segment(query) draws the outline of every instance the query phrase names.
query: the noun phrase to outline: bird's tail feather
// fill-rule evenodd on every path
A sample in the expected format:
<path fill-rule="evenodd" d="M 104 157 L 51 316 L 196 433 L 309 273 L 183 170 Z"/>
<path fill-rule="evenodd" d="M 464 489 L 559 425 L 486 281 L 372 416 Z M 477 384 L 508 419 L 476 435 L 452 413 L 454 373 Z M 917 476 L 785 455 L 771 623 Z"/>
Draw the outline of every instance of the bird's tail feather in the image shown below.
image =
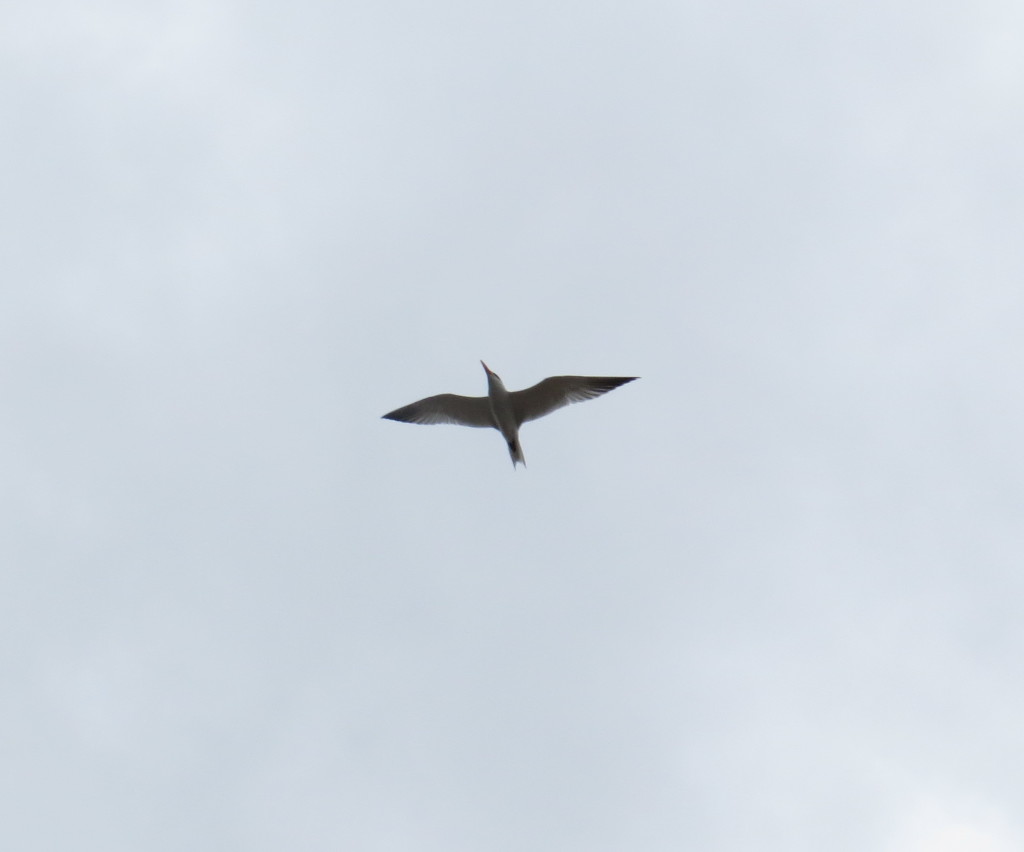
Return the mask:
<path fill-rule="evenodd" d="M 508 442 L 508 448 L 513 464 L 514 470 L 518 462 L 522 464 L 526 467 L 525 457 L 522 450 L 518 437 L 516 439 Z"/>

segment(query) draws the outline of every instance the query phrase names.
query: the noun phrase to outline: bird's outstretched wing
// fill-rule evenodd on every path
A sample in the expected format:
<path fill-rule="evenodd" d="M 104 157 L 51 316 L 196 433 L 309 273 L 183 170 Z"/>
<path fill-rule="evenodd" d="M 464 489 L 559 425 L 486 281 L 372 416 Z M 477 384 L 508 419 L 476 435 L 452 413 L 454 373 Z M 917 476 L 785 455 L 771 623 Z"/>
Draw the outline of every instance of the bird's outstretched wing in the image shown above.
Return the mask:
<path fill-rule="evenodd" d="M 563 406 L 595 398 L 633 380 L 638 377 L 608 377 L 559 376 L 548 378 L 529 388 L 510 394 L 516 421 L 520 426 L 524 422 L 540 418 Z"/>
<path fill-rule="evenodd" d="M 384 419 L 421 424 L 434 424 L 445 423 L 476 427 L 491 427 L 495 425 L 492 416 L 488 397 L 469 397 L 452 394 L 441 394 L 425 398 L 383 415 Z"/>

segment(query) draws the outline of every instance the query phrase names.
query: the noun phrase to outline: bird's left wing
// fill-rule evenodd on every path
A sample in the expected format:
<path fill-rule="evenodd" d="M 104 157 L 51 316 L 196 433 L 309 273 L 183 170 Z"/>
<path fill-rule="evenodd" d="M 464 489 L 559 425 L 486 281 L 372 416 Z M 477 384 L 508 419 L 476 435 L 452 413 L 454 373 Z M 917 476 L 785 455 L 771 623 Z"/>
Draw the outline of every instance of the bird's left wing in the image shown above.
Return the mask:
<path fill-rule="evenodd" d="M 437 424 L 442 423 L 455 424 L 473 427 L 490 427 L 494 425 L 488 397 L 470 397 L 452 394 L 440 394 L 417 401 L 384 415 L 384 419 L 421 424 Z"/>
<path fill-rule="evenodd" d="M 608 377 L 558 376 L 548 378 L 529 388 L 510 394 L 516 421 L 519 424 L 542 417 L 564 406 L 595 398 L 637 378 L 635 377 Z"/>

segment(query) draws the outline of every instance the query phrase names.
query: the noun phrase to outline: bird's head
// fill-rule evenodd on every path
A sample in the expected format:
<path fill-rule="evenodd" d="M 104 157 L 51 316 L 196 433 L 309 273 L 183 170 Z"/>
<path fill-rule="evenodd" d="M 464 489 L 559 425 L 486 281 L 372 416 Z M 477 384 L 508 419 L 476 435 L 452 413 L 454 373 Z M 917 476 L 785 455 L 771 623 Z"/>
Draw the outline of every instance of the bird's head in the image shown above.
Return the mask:
<path fill-rule="evenodd" d="M 486 373 L 489 387 L 496 385 L 503 388 L 504 386 L 499 376 L 495 373 L 481 360 L 481 363 Z"/>

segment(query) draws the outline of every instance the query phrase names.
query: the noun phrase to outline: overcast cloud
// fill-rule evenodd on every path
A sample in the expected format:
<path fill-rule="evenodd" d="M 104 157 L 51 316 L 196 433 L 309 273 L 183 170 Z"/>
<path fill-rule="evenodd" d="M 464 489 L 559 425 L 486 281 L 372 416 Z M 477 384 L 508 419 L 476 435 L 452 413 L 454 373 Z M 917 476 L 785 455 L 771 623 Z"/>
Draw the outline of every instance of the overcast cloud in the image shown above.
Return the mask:
<path fill-rule="evenodd" d="M 1024 10 L 1012 0 L 838 4 L 735 2 L 540 3 L 21 1 L 0 12 L 0 218 L 0 635 L 0 845 L 17 850 L 219 850 L 863 852 L 1008 852 L 1024 848 L 1024 402 Z M 514 471 L 497 432 L 382 422 L 380 414 L 434 392 L 485 393 L 482 358 L 514 389 L 561 372 L 643 377 L 605 397 L 527 425 L 521 436 L 529 468 Z"/>

